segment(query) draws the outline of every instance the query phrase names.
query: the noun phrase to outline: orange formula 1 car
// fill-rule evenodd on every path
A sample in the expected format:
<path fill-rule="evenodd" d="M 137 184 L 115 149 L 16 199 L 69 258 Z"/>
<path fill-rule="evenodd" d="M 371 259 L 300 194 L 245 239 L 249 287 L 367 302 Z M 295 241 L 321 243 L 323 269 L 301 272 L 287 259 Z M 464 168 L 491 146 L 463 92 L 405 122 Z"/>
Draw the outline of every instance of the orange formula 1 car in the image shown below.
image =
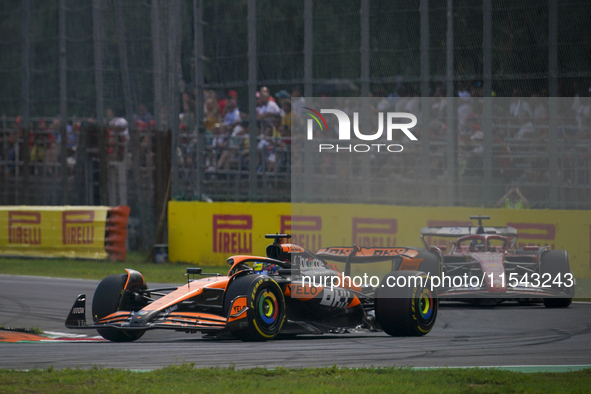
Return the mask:
<path fill-rule="evenodd" d="M 112 275 L 102 280 L 96 289 L 92 304 L 92 324 L 86 324 L 86 295 L 79 295 L 66 319 L 66 327 L 74 329 L 86 328 L 95 329 L 106 339 L 117 342 L 127 342 L 139 339 L 149 329 L 169 329 L 186 332 L 221 333 L 230 334 L 244 341 L 264 341 L 280 335 L 339 333 L 352 329 L 382 330 L 393 336 L 420 336 L 430 332 L 436 320 L 438 309 L 438 301 L 431 289 L 427 272 L 433 274 L 440 271 L 440 258 L 437 253 L 417 248 L 371 248 L 345 247 L 325 248 L 314 254 L 298 246 L 280 241 L 291 237 L 286 234 L 266 235 L 276 241 L 267 247 L 267 256 L 232 256 L 227 260 L 231 267 L 226 276 L 202 273 L 200 268 L 187 268 L 187 274 L 207 276 L 181 286 L 149 289 L 140 273 L 128 268 L 125 274 Z M 393 272 L 380 279 L 376 289 L 350 281 L 351 264 L 391 260 Z M 338 272 L 326 260 L 345 263 L 345 273 Z"/>

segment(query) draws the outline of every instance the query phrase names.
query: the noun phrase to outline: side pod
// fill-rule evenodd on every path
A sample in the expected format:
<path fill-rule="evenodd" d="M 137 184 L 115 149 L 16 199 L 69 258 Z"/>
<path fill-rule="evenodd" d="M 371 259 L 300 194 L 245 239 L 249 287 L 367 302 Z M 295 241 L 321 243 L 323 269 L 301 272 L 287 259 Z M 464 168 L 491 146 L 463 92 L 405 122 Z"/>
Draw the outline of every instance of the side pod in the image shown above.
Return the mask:
<path fill-rule="evenodd" d="M 86 328 L 87 325 L 86 320 L 85 312 L 86 306 L 86 295 L 81 293 L 77 298 L 66 320 L 65 326 L 72 329 L 79 328 Z"/>

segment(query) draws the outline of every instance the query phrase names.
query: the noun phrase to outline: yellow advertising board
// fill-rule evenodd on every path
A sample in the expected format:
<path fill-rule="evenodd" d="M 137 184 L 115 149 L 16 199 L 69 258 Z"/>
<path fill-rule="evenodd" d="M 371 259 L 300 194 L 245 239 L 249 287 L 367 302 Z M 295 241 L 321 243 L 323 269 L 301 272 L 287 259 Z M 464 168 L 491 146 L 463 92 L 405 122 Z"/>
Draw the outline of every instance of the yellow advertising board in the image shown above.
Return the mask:
<path fill-rule="evenodd" d="M 52 207 L 30 206 L 2 206 L 0 210 L 0 255 L 38 257 L 71 257 L 103 259 L 108 256 L 105 246 L 105 230 L 107 214 L 109 207 L 85 206 L 70 207 L 66 206 Z"/>
<path fill-rule="evenodd" d="M 265 255 L 265 248 L 271 241 L 264 238 L 264 234 L 282 232 L 292 233 L 292 242 L 314 252 L 322 247 L 350 245 L 367 246 L 423 246 L 420 237 L 420 228 L 428 226 L 457 226 L 476 225 L 477 221 L 469 220 L 470 215 L 489 215 L 492 219 L 484 223 L 493 226 L 510 226 L 517 229 L 519 237 L 517 245 L 548 245 L 553 249 L 566 249 L 569 253 L 571 266 L 577 278 L 591 278 L 591 211 L 525 210 L 449 207 L 411 207 L 376 205 L 263 203 L 216 203 L 171 201 L 169 205 L 169 258 L 173 261 L 181 261 L 209 265 L 223 265 L 229 256 L 241 254 Z M 445 239 L 427 239 L 428 244 L 445 244 Z"/>

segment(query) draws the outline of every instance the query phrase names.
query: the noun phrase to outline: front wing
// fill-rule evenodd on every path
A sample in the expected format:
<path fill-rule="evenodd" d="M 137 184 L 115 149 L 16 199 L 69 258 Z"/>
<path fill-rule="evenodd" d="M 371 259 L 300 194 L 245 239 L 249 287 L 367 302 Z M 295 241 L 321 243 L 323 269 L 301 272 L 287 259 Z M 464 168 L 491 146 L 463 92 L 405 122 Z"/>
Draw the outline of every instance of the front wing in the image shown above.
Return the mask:
<path fill-rule="evenodd" d="M 155 311 L 146 312 L 141 310 L 136 312 L 130 311 L 119 311 L 97 320 L 93 324 L 88 324 L 86 320 L 86 294 L 81 294 L 77 298 L 66 320 L 66 327 L 73 329 L 110 329 L 133 330 L 170 329 L 184 331 L 222 331 L 226 329 L 229 324 L 234 324 L 239 320 L 246 317 L 246 312 L 248 308 L 246 306 L 227 318 L 214 314 L 195 312 Z"/>

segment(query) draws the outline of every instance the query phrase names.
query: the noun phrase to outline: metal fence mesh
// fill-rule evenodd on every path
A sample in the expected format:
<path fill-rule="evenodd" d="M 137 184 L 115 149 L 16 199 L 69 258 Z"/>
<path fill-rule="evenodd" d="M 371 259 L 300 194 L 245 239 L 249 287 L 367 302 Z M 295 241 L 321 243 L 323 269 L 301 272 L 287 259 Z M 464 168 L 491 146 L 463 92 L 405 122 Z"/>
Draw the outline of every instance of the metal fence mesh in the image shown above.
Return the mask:
<path fill-rule="evenodd" d="M 546 197 L 533 199 L 535 207 L 588 208 L 587 150 L 589 119 L 585 104 L 569 110 L 581 132 L 575 140 L 568 135 L 572 127 L 558 118 L 548 129 L 563 128 L 565 137 L 553 142 L 539 138 L 527 143 L 503 139 L 504 146 L 495 146 L 496 125 L 481 122 L 487 146 L 494 152 L 508 148 L 516 171 L 499 176 L 499 161 L 485 162 L 493 182 L 470 173 L 461 149 L 449 144 L 461 133 L 463 113 L 446 112 L 445 97 L 513 97 L 528 100 L 533 108 L 538 97 L 588 97 L 591 84 L 591 7 L 586 0 L 531 0 L 523 3 L 506 0 L 359 0 L 353 1 L 187 0 L 4 0 L 0 5 L 0 107 L 2 134 L 0 165 L 3 176 L 2 204 L 129 203 L 145 235 L 143 248 L 150 244 L 170 180 L 170 197 L 180 199 L 283 201 L 290 200 L 292 157 L 285 111 L 263 119 L 252 114 L 268 91 L 279 107 L 290 95 L 294 114 L 304 105 L 299 96 L 355 97 L 370 94 L 394 109 L 421 110 L 421 117 L 432 132 L 423 135 L 424 144 L 412 148 L 414 153 L 390 171 L 401 176 L 431 177 L 418 191 L 411 188 L 399 204 L 494 205 L 493 193 L 502 195 L 525 167 L 554 168 L 556 177 L 532 177 L 527 185 L 535 196 L 554 190 Z M 235 99 L 240 117 L 227 124 L 225 106 Z M 477 116 L 486 117 L 484 106 L 469 109 Z M 382 168 L 390 163 L 378 160 L 371 165 Z M 447 177 L 442 161 L 454 175 Z M 548 154 L 559 145 L 561 154 Z M 543 135 L 544 131 L 537 127 L 533 133 Z"/>

